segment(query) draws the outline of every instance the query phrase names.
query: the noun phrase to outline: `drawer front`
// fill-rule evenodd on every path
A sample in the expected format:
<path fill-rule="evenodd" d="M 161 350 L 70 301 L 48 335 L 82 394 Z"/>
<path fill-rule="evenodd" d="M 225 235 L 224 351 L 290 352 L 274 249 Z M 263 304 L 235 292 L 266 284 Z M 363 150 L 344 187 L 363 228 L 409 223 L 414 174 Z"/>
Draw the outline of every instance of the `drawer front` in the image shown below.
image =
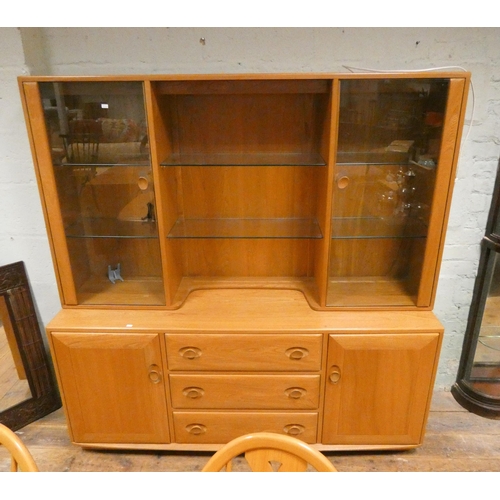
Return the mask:
<path fill-rule="evenodd" d="M 194 334 L 166 334 L 167 361 L 169 370 L 252 371 L 315 371 L 320 370 L 322 334 L 292 334 L 288 335 L 268 334 Z"/>
<path fill-rule="evenodd" d="M 175 442 L 187 444 L 199 443 L 204 444 L 223 444 L 235 438 L 248 433 L 259 432 L 271 432 L 292 435 L 308 443 L 316 443 L 316 435 L 318 414 L 313 412 L 301 413 L 294 413 L 274 412 L 270 413 L 242 412 L 173 412 Z"/>
<path fill-rule="evenodd" d="M 171 374 L 169 378 L 172 404 L 173 408 L 192 409 L 317 409 L 319 404 L 320 375 L 263 375 L 235 374 L 231 375 L 211 374 Z"/>

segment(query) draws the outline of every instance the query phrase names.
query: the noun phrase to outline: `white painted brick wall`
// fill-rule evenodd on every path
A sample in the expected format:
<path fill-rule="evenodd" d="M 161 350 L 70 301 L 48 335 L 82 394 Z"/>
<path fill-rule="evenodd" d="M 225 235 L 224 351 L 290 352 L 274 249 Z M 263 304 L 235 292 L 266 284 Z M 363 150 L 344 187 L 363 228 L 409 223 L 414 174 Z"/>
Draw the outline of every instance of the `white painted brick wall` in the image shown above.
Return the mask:
<path fill-rule="evenodd" d="M 176 73 L 301 72 L 346 72 L 345 66 L 383 70 L 413 70 L 447 66 L 461 66 L 472 72 L 475 93 L 474 112 L 472 123 L 472 94 L 469 101 L 464 139 L 459 164 L 435 307 L 435 312 L 446 328 L 436 388 L 448 390 L 455 380 L 479 256 L 479 242 L 483 236 L 500 150 L 500 28 L 245 28 L 32 28 L 28 29 L 0 28 L 0 265 L 17 260 L 26 262 L 43 322 L 47 322 L 60 307 L 17 87 L 16 76 L 27 73 L 63 75 Z"/>

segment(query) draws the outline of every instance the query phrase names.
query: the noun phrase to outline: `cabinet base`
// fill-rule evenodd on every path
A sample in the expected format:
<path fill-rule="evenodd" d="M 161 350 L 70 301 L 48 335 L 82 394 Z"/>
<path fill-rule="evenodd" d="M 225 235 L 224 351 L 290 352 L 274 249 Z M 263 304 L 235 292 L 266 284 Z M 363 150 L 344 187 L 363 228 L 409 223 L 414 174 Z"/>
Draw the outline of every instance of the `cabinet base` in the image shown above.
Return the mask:
<path fill-rule="evenodd" d="M 118 444 L 102 443 L 72 443 L 75 445 L 87 450 L 131 450 L 154 451 L 176 451 L 215 452 L 226 444 L 182 444 L 178 443 L 164 444 L 128 444 L 122 443 Z M 336 445 L 312 444 L 311 446 L 321 451 L 330 451 L 334 452 L 339 451 L 401 451 L 417 448 L 422 444 L 412 445 Z"/>

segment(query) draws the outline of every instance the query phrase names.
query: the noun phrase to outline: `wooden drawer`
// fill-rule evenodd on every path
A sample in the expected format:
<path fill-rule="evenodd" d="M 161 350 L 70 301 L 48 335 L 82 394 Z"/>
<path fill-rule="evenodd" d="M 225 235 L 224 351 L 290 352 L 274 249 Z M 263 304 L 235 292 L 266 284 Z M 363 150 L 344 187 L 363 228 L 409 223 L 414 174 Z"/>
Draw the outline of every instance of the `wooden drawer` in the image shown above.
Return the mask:
<path fill-rule="evenodd" d="M 223 444 L 237 437 L 248 433 L 265 431 L 292 435 L 308 443 L 316 443 L 317 413 L 313 412 L 301 413 L 267 412 L 173 412 L 175 443 Z"/>
<path fill-rule="evenodd" d="M 242 374 L 225 375 L 219 374 L 171 374 L 169 378 L 172 404 L 173 408 L 196 409 L 317 409 L 319 401 L 320 375 L 264 375 Z"/>
<path fill-rule="evenodd" d="M 316 334 L 207 334 L 166 334 L 167 361 L 169 370 L 205 370 L 216 371 L 220 370 L 249 371 L 315 371 L 320 370 L 322 334 Z"/>

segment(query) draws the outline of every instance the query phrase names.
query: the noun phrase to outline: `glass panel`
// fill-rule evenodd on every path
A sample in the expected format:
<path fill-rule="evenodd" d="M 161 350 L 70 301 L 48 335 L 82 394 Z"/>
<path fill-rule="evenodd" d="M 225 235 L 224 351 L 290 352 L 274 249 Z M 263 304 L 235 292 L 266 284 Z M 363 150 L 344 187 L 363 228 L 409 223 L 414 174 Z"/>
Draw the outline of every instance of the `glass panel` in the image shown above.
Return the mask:
<path fill-rule="evenodd" d="M 500 218 L 499 214 L 495 214 L 494 217 L 491 227 L 491 234 L 494 236 L 496 241 L 500 241 Z"/>
<path fill-rule="evenodd" d="M 40 86 L 46 123 L 54 164 L 108 164 L 149 163 L 149 154 L 142 82 L 42 82 Z"/>
<path fill-rule="evenodd" d="M 498 253 L 491 253 L 488 267 L 491 271 L 487 274 L 490 280 L 485 285 L 486 299 L 482 319 L 476 339 L 475 352 L 469 373 L 467 377 L 469 385 L 478 393 L 491 397 L 500 398 L 500 264 Z"/>
<path fill-rule="evenodd" d="M 415 306 L 419 283 L 438 164 L 448 85 L 448 80 L 396 79 L 387 80 L 368 79 L 341 81 L 338 147 L 333 195 L 332 228 L 327 306 Z"/>
<path fill-rule="evenodd" d="M 160 305 L 165 303 L 163 291 L 159 242 L 155 211 L 155 196 L 149 157 L 142 82 L 61 82 L 41 84 L 45 118 L 51 146 L 58 195 L 78 302 L 82 304 L 123 304 Z"/>

